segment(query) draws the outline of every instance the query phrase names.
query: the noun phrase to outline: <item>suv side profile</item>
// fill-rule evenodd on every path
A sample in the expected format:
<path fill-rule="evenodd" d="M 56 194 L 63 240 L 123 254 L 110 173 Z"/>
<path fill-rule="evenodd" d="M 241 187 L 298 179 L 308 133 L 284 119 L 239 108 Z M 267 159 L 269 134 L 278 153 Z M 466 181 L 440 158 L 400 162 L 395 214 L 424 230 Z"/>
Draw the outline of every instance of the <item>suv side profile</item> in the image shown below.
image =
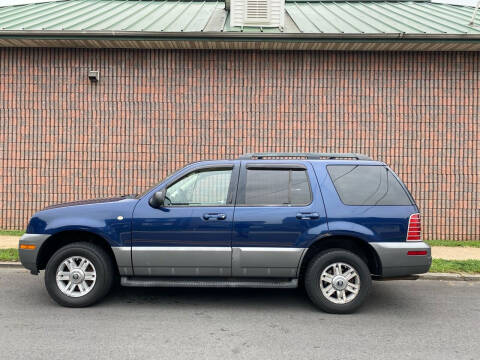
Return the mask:
<path fill-rule="evenodd" d="M 52 298 L 61 305 L 71 307 L 85 307 L 99 301 L 107 294 L 118 277 L 122 286 L 294 288 L 302 284 L 313 303 L 323 311 L 334 313 L 351 313 L 364 302 L 371 287 L 372 277 L 398 277 L 427 272 L 431 264 L 430 247 L 422 241 L 419 209 L 404 184 L 386 164 L 358 154 L 314 153 L 258 153 L 245 155 L 235 160 L 202 161 L 188 165 L 140 195 L 69 203 L 49 207 L 33 215 L 18 246 L 21 263 L 34 274 L 44 269 L 46 288 Z"/>

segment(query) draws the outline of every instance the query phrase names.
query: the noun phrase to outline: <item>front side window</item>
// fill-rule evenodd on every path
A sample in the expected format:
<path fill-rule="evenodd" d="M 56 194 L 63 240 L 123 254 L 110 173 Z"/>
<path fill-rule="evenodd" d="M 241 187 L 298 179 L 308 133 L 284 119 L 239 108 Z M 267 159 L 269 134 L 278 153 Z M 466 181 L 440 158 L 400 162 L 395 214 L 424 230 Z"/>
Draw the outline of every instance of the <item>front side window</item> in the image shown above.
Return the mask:
<path fill-rule="evenodd" d="M 233 169 L 216 169 L 214 170 L 196 171 L 189 174 L 167 188 L 165 200 L 165 205 L 182 206 L 217 206 L 226 205 L 232 170 Z"/>
<path fill-rule="evenodd" d="M 342 202 L 347 205 L 412 205 L 411 201 L 404 189 L 396 178 L 387 167 L 383 166 L 349 165 L 329 165 L 327 168 L 329 175 Z"/>
<path fill-rule="evenodd" d="M 247 169 L 245 191 L 245 205 L 256 206 L 269 205 L 290 206 L 308 205 L 311 201 L 311 193 L 306 170 L 300 169 Z"/>

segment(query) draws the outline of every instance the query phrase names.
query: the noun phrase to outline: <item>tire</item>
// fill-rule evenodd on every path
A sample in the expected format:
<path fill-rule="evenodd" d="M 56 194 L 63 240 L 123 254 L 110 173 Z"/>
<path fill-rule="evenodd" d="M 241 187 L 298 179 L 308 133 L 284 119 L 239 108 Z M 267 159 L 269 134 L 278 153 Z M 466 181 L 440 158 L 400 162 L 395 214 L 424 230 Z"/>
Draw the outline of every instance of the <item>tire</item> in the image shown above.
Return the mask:
<path fill-rule="evenodd" d="M 45 282 L 46 288 L 50 296 L 60 305 L 67 307 L 84 307 L 89 306 L 99 301 L 108 294 L 113 285 L 115 274 L 113 263 L 111 258 L 104 249 L 94 244 L 85 242 L 76 242 L 67 245 L 57 250 L 49 260 L 46 267 L 45 274 Z M 57 271 L 59 276 L 59 281 L 57 281 Z"/>
<path fill-rule="evenodd" d="M 304 281 L 305 289 L 312 302 L 320 309 L 326 312 L 340 314 L 352 313 L 363 304 L 371 288 L 372 282 L 370 272 L 364 260 L 352 252 L 341 249 L 331 249 L 318 254 L 308 263 Z M 322 274 L 324 275 L 321 283 L 320 281 Z"/>

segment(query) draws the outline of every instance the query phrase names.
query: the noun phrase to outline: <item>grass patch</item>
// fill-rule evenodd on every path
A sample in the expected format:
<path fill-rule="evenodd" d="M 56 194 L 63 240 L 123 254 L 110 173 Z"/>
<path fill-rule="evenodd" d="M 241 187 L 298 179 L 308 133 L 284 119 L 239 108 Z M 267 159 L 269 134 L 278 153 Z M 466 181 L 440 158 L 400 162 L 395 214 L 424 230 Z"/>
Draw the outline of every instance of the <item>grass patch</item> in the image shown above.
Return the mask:
<path fill-rule="evenodd" d="M 18 250 L 16 249 L 10 248 L 12 249 L 0 249 L 0 261 L 19 261 L 18 252 Z"/>
<path fill-rule="evenodd" d="M 0 236 L 21 236 L 26 232 L 23 230 L 1 230 L 0 228 Z"/>
<path fill-rule="evenodd" d="M 460 273 L 458 272 L 467 273 L 480 273 L 480 260 L 453 260 L 433 259 L 431 269 L 430 267 L 430 272 L 451 273 Z"/>
<path fill-rule="evenodd" d="M 426 240 L 425 242 L 429 244 L 431 246 L 437 246 L 458 247 L 471 247 L 480 248 L 480 241 L 476 241 L 472 240 L 468 241 L 464 241 L 444 240 Z"/>

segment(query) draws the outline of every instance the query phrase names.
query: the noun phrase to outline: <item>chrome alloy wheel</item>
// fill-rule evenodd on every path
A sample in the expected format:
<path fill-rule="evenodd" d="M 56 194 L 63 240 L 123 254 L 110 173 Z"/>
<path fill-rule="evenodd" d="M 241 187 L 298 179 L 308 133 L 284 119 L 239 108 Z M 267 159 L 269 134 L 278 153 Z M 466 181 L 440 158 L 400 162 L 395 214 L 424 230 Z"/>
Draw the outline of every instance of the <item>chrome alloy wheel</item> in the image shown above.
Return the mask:
<path fill-rule="evenodd" d="M 345 304 L 353 300 L 358 294 L 360 290 L 360 277 L 356 270 L 351 266 L 345 263 L 339 262 L 328 265 L 322 273 L 320 279 L 320 288 L 324 296 L 330 301 L 337 304 Z"/>
<path fill-rule="evenodd" d="M 94 287 L 96 280 L 96 271 L 94 266 L 87 258 L 80 256 L 72 256 L 63 261 L 58 267 L 56 273 L 56 282 L 58 287 L 62 293 L 70 297 L 80 297 L 89 293 Z"/>

